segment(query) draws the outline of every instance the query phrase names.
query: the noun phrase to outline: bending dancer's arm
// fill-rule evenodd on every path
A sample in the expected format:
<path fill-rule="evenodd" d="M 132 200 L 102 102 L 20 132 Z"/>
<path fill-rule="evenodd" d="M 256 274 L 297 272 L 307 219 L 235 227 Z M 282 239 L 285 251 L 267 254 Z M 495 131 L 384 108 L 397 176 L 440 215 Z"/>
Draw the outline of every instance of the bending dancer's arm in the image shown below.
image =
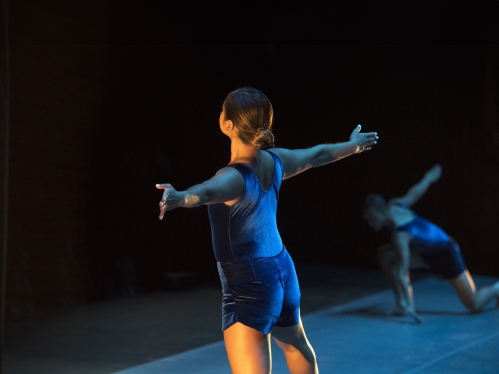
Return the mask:
<path fill-rule="evenodd" d="M 417 323 L 422 323 L 421 319 L 417 314 L 415 310 L 413 294 L 409 276 L 410 252 L 409 242 L 410 242 L 412 236 L 408 233 L 404 232 L 398 232 L 393 234 L 393 242 L 399 254 L 399 259 L 394 276 L 395 295 L 396 293 L 398 307 L 404 311 L 406 315 L 413 317 Z"/>
<path fill-rule="evenodd" d="M 417 183 L 409 189 L 405 196 L 398 198 L 392 199 L 391 202 L 398 202 L 406 205 L 410 207 L 420 199 L 424 195 L 431 184 L 435 182 L 440 178 L 441 174 L 441 167 L 438 163 L 425 173 L 425 176 Z"/>
<path fill-rule="evenodd" d="M 284 179 L 289 178 L 311 168 L 323 165 L 366 150 L 370 150 L 372 145 L 376 144 L 377 137 L 377 133 L 373 132 L 369 133 L 360 133 L 361 126 L 359 124 L 352 133 L 348 142 L 333 144 L 326 144 L 318 145 L 308 149 L 291 150 L 282 148 L 269 149 L 276 154 L 282 160 L 284 171 Z"/>
<path fill-rule="evenodd" d="M 160 203 L 161 214 L 159 218 L 162 219 L 165 212 L 179 207 L 190 208 L 199 206 L 205 204 L 210 204 L 221 203 L 237 199 L 244 193 L 245 187 L 245 183 L 241 174 L 236 170 L 230 167 L 226 167 L 219 170 L 214 177 L 200 184 L 191 187 L 184 191 L 178 191 L 169 184 L 157 184 L 156 188 L 164 190 L 162 199 Z"/>

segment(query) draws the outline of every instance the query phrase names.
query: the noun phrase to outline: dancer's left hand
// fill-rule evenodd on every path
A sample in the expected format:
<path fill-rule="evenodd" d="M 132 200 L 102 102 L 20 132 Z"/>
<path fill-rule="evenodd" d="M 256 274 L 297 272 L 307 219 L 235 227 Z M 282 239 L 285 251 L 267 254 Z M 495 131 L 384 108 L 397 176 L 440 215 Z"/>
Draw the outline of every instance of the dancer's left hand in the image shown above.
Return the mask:
<path fill-rule="evenodd" d="M 376 132 L 360 133 L 361 127 L 360 123 L 354 130 L 351 134 L 350 141 L 354 143 L 357 147 L 355 153 L 359 153 L 368 150 L 370 150 L 373 145 L 377 144 L 378 137 Z"/>
<path fill-rule="evenodd" d="M 156 188 L 164 190 L 162 198 L 159 204 L 160 212 L 159 219 L 162 220 L 164 215 L 166 211 L 174 209 L 180 206 L 183 201 L 181 197 L 179 192 L 175 190 L 175 188 L 170 184 L 156 184 Z"/>

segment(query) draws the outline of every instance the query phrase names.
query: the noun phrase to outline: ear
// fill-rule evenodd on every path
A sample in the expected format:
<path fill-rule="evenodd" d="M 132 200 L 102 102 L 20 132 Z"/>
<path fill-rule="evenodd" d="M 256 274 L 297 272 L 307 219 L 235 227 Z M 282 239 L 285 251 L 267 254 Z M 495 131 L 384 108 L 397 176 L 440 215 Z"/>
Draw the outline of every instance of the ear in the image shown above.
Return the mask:
<path fill-rule="evenodd" d="M 232 120 L 226 120 L 223 125 L 225 129 L 225 130 L 230 131 L 231 131 L 235 128 L 234 127 Z"/>

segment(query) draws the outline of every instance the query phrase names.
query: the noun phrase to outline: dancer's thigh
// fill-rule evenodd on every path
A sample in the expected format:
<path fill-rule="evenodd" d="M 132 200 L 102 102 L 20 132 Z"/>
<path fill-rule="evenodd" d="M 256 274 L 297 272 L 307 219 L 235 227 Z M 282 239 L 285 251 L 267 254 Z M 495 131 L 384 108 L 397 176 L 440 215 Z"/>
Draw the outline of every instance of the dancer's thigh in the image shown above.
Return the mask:
<path fill-rule="evenodd" d="M 303 345 L 308 343 L 302 323 L 300 318 L 300 321 L 297 325 L 289 327 L 279 327 L 275 326 L 272 332 L 272 336 L 276 342 L 282 349 L 287 350 L 295 348 L 296 349 L 300 349 Z"/>
<path fill-rule="evenodd" d="M 465 306 L 471 309 L 473 309 L 474 304 L 473 299 L 476 289 L 474 282 L 468 270 L 466 270 L 456 277 L 449 279 L 450 283 L 451 283 L 460 299 Z"/>
<path fill-rule="evenodd" d="M 271 369 L 270 346 L 270 334 L 264 334 L 250 327 L 246 326 L 238 322 L 224 330 L 224 340 L 227 353 L 232 372 L 234 374 L 244 373 L 245 374 L 253 374 L 270 373 Z"/>

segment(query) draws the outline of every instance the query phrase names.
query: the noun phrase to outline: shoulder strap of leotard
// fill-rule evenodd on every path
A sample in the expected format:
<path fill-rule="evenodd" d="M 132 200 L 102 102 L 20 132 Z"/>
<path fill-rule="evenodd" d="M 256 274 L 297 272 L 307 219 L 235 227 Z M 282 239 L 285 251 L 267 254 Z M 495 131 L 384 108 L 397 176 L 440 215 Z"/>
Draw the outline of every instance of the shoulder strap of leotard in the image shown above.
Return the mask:
<path fill-rule="evenodd" d="M 274 180 L 277 185 L 278 190 L 279 189 L 283 179 L 284 171 L 282 163 L 279 157 L 274 153 L 270 150 L 265 150 L 272 156 L 274 163 Z"/>

